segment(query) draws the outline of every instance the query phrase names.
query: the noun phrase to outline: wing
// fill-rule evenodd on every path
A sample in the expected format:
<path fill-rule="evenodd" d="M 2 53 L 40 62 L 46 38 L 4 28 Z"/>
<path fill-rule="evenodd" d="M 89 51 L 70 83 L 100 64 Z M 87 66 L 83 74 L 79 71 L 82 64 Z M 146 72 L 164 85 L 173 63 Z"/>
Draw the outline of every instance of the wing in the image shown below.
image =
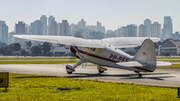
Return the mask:
<path fill-rule="evenodd" d="M 69 36 L 52 36 L 36 35 L 12 35 L 15 37 L 25 39 L 37 41 L 41 41 L 45 42 L 56 43 L 68 45 L 70 45 L 82 47 L 89 47 L 100 48 L 104 48 L 104 45 L 101 40 L 93 40 L 87 39 L 77 38 Z"/>
<path fill-rule="evenodd" d="M 41 41 L 45 42 L 56 43 L 68 45 L 70 45 L 82 47 L 90 47 L 99 48 L 103 48 L 105 47 L 105 43 L 108 43 L 116 47 L 117 48 L 126 48 L 140 46 L 145 39 L 147 39 L 147 37 L 122 37 L 110 38 L 106 38 L 101 40 L 93 39 L 86 39 L 78 38 L 70 36 L 52 36 L 36 35 L 12 35 L 15 37 L 25 39 L 37 41 Z M 156 42 L 160 40 L 159 38 L 155 38 L 151 37 L 150 39 L 154 42 Z"/>
<path fill-rule="evenodd" d="M 144 41 L 144 40 L 148 38 L 149 37 L 116 37 L 112 38 L 106 38 L 102 40 L 107 42 L 108 42 L 108 43 L 113 45 L 117 48 L 127 48 L 140 46 Z M 150 38 L 153 42 L 157 42 L 160 41 L 160 38 L 150 37 Z"/>

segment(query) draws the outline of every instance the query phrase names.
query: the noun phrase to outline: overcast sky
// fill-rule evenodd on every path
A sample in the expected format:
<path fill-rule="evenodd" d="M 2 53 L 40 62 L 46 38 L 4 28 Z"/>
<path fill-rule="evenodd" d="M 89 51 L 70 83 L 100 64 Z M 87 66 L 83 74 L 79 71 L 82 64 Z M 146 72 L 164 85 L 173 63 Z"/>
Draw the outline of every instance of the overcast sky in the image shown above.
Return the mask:
<path fill-rule="evenodd" d="M 76 24 L 82 19 L 86 20 L 86 25 L 96 25 L 97 21 L 101 22 L 103 26 L 105 26 L 107 30 L 112 29 L 110 30 L 115 30 L 119 27 L 124 26 L 131 24 L 135 24 L 139 26 L 139 25 L 143 23 L 145 19 L 151 19 L 152 22 L 156 21 L 160 23 L 163 28 L 163 24 L 164 16 L 171 16 L 173 24 L 173 32 L 178 31 L 180 31 L 180 0 L 0 0 L 0 20 L 4 20 L 9 27 L 9 31 L 13 31 L 14 29 L 15 24 L 19 21 L 23 21 L 27 24 L 30 25 L 30 23 L 36 20 L 40 20 L 41 15 L 45 15 L 48 17 L 51 15 L 53 15 L 58 23 L 65 19 L 68 20 L 69 24 L 73 23 Z"/>

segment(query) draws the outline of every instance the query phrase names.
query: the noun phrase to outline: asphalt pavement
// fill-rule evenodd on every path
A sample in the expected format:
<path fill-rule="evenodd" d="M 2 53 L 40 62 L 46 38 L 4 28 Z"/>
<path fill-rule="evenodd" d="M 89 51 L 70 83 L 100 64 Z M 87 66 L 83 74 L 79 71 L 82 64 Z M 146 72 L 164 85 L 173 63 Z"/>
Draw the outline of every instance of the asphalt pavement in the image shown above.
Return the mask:
<path fill-rule="evenodd" d="M 71 73 L 73 74 L 68 74 L 66 73 L 65 64 L 1 64 L 0 67 L 0 72 L 7 72 L 23 74 L 34 74 L 51 76 L 66 77 L 72 78 L 89 79 L 95 79 L 105 81 L 119 82 L 132 83 L 146 85 L 165 86 L 180 87 L 180 69 L 172 68 L 174 69 L 164 68 L 156 69 L 155 72 L 149 73 L 150 72 L 144 73 L 142 73 L 142 77 L 140 79 L 138 76 L 135 72 L 121 69 L 109 68 L 108 69 L 108 70 L 101 74 L 98 71 L 96 66 L 92 65 L 85 67 L 87 68 L 82 68 L 82 66 L 77 67 L 75 72 Z"/>

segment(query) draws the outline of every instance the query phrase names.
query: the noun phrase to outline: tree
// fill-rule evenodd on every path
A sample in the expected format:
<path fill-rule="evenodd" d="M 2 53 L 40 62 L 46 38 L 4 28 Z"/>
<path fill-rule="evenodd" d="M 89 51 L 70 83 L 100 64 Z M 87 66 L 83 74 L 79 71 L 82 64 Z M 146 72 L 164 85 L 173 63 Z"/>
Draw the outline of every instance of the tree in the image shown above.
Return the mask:
<path fill-rule="evenodd" d="M 50 50 L 50 44 L 48 42 L 44 42 L 42 46 L 42 48 L 45 54 L 47 54 Z"/>
<path fill-rule="evenodd" d="M 7 44 L 2 42 L 0 42 L 0 48 L 6 46 L 7 46 Z"/>
<path fill-rule="evenodd" d="M 32 54 L 32 55 L 36 55 L 36 56 L 40 54 L 41 54 L 41 45 L 36 45 L 38 46 L 34 46 L 31 48 Z"/>
<path fill-rule="evenodd" d="M 26 56 L 28 53 L 26 50 L 22 49 L 21 50 L 21 55 L 22 55 Z"/>
<path fill-rule="evenodd" d="M 13 51 L 18 51 L 22 48 L 21 47 L 20 43 L 15 43 L 10 45 L 14 45 L 11 47 L 13 47 Z"/>
<path fill-rule="evenodd" d="M 27 47 L 30 48 L 32 44 L 31 45 L 31 41 L 28 41 L 26 44 Z"/>
<path fill-rule="evenodd" d="M 6 55 L 13 55 L 13 51 L 19 51 L 21 46 L 19 43 L 13 43 L 15 44 L 11 44 L 7 46 L 1 47 L 0 52 L 1 54 Z"/>

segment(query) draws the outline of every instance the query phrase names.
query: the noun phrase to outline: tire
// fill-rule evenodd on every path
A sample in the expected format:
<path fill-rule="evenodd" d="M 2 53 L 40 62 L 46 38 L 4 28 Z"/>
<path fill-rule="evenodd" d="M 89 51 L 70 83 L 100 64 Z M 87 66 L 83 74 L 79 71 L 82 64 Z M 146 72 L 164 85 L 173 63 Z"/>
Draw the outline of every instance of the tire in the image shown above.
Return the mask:
<path fill-rule="evenodd" d="M 72 72 L 67 72 L 68 74 L 72 74 Z"/>
<path fill-rule="evenodd" d="M 99 69 L 99 73 L 104 73 L 104 71 L 100 71 Z"/>

